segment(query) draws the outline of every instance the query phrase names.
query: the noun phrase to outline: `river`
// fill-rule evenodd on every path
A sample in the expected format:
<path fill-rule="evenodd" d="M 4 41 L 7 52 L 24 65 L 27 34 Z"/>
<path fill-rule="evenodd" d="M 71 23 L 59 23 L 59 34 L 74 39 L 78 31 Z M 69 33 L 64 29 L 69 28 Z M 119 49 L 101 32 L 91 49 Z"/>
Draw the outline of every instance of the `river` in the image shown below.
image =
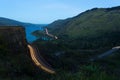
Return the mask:
<path fill-rule="evenodd" d="M 26 38 L 29 43 L 30 43 L 36 40 L 38 38 L 33 35 L 31 33 L 37 30 L 43 30 L 42 26 L 43 27 L 45 26 L 43 25 L 39 26 L 29 26 L 25 27 L 26 34 Z"/>

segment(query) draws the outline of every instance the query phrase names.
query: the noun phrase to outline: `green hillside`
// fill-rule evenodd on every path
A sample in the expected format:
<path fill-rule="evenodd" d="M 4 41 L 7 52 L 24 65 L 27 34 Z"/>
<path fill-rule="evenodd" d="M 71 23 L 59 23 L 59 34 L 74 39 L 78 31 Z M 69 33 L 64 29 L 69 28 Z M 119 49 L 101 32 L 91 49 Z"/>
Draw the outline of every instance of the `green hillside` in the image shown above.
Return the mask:
<path fill-rule="evenodd" d="M 54 22 L 46 27 L 51 28 L 52 28 L 52 32 L 58 35 L 66 34 L 67 35 L 71 37 L 89 36 L 93 35 L 91 36 L 95 35 L 93 34 L 97 35 L 101 34 L 101 32 L 103 33 L 109 31 L 109 32 L 114 30 L 115 31 L 119 31 L 120 29 L 119 25 L 120 26 L 119 18 L 120 20 L 120 6 L 116 7 L 110 8 L 94 8 L 90 10 L 88 10 L 74 17 L 63 20 L 59 20 Z"/>
<path fill-rule="evenodd" d="M 36 31 L 32 34 L 40 38 L 34 42 L 35 45 L 38 46 L 39 51 L 43 54 L 44 58 L 50 63 L 51 63 L 58 72 L 58 73 L 53 80 L 57 78 L 57 80 L 119 80 L 120 78 L 119 76 L 120 72 L 120 51 L 114 53 L 114 55 L 110 55 L 106 57 L 105 58 L 94 62 L 90 62 L 89 59 L 96 56 L 97 55 L 103 53 L 108 50 L 109 50 L 113 47 L 118 46 L 120 45 L 120 21 L 119 23 L 120 15 L 120 7 L 115 7 L 111 8 L 96 8 L 89 10 L 86 11 L 74 17 L 63 20 L 59 20 L 52 23 L 47 26 L 49 33 L 58 36 L 58 40 L 42 40 L 41 36 L 42 37 L 47 37 L 43 31 Z"/>
<path fill-rule="evenodd" d="M 90 10 L 88 10 L 74 17 L 63 20 L 58 20 L 52 23 L 47 26 L 50 33 L 51 33 L 58 36 L 59 40 L 65 40 L 67 44 L 74 46 L 72 47 L 80 49 L 97 48 L 108 47 L 110 48 L 114 46 L 120 45 L 120 41 L 119 43 L 120 37 L 120 6 L 116 7 L 108 8 L 94 8 Z M 38 36 L 40 35 L 41 37 L 41 33 L 38 31 L 37 31 L 33 33 L 34 35 Z"/>

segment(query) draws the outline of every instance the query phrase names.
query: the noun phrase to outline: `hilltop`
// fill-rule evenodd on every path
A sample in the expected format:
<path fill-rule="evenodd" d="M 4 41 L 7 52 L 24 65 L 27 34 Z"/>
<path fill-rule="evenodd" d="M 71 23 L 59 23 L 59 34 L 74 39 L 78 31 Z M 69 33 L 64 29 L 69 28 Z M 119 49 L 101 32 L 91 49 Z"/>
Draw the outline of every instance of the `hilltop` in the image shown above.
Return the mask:
<path fill-rule="evenodd" d="M 59 20 L 55 21 L 47 26 L 48 29 L 50 33 L 51 33 L 58 36 L 59 40 L 65 40 L 67 44 L 68 43 L 76 48 L 80 49 L 81 48 L 86 48 L 84 49 L 92 48 L 96 49 L 94 48 L 110 47 L 108 48 L 115 46 L 120 45 L 119 39 L 120 33 L 120 21 L 119 23 L 120 15 L 120 6 L 116 6 L 118 7 L 106 8 L 94 8 L 86 11 L 74 17 L 65 19 L 66 20 Z M 39 31 L 35 31 L 33 34 L 37 36 L 39 35 L 41 36 L 40 32 Z"/>
<path fill-rule="evenodd" d="M 110 55 L 106 57 L 103 59 L 98 60 L 94 62 L 90 62 L 89 59 L 105 52 L 116 46 L 120 46 L 120 25 L 119 21 L 120 17 L 120 7 L 118 6 L 119 7 L 105 8 L 94 8 L 86 11 L 74 17 L 65 19 L 66 20 L 59 20 L 55 21 L 47 26 L 48 30 L 49 33 L 57 36 L 59 38 L 56 40 L 43 40 L 42 37 L 46 37 L 45 32 L 37 30 L 32 34 L 40 38 L 33 43 L 37 46 L 41 53 L 45 53 L 42 55 L 45 56 L 46 60 L 50 63 L 58 70 L 59 70 L 58 74 L 56 78 L 62 80 L 77 80 L 81 79 L 86 80 L 95 80 L 99 79 L 106 80 L 116 80 L 119 78 L 120 70 L 120 61 L 119 56 L 120 58 L 119 50 L 118 52 L 114 52 L 114 55 Z"/>
<path fill-rule="evenodd" d="M 74 17 L 63 20 L 58 20 L 54 22 L 47 26 L 49 28 L 53 31 L 51 32 L 58 35 L 62 35 L 65 34 L 69 36 L 69 37 L 73 37 L 88 36 L 93 36 L 95 33 L 95 35 L 99 34 L 98 35 L 102 32 L 104 33 L 105 32 L 109 31 L 109 32 L 114 30 L 115 32 L 115 30 L 119 31 L 120 29 L 120 25 L 119 21 L 120 17 L 120 6 L 116 7 L 108 8 L 94 8 L 90 10 L 84 11 L 86 12 L 81 13 L 78 15 Z"/>
<path fill-rule="evenodd" d="M 30 27 L 30 26 L 34 26 L 35 28 L 36 26 L 38 27 L 38 26 L 41 26 L 42 24 L 32 24 L 32 23 L 19 22 L 21 21 L 13 20 L 14 19 L 4 18 L 4 17 L 0 17 L 0 26 L 23 26 L 23 27 Z M 45 25 L 43 24 L 43 25 Z"/>
<path fill-rule="evenodd" d="M 99 79 L 106 80 L 118 80 L 120 77 L 120 56 L 119 51 L 114 53 L 114 55 L 111 55 L 101 60 L 99 60 L 95 62 L 90 62 L 89 59 L 90 58 L 102 53 L 112 48 L 113 47 L 120 45 L 120 41 L 119 43 L 120 37 L 120 26 L 119 19 L 120 7 L 115 7 L 111 8 L 96 8 L 89 10 L 86 11 L 74 17 L 63 20 L 59 20 L 54 22 L 47 26 L 50 34 L 57 35 L 59 39 L 55 40 L 45 40 L 39 39 L 33 42 L 32 44 L 34 44 L 38 49 L 47 62 L 51 64 L 56 71 L 57 75 L 49 75 L 45 73 L 44 73 L 35 67 L 31 60 L 29 50 L 28 52 L 27 44 L 28 44 L 25 38 L 25 30 L 20 25 L 20 28 L 13 27 L 13 28 L 9 26 L 7 30 L 3 30 L 1 27 L 0 34 L 0 44 L 1 42 L 0 49 L 0 64 L 1 68 L 0 70 L 1 74 L 0 79 L 4 79 L 9 80 L 11 79 L 18 80 L 24 79 L 29 80 L 37 79 L 48 80 L 80 80 L 78 79 L 87 80 L 95 80 Z M 45 33 L 41 31 L 38 30 L 34 32 L 34 35 L 42 37 L 46 37 Z M 8 21 L 7 25 L 10 22 Z M 5 28 L 5 26 L 2 27 Z"/>

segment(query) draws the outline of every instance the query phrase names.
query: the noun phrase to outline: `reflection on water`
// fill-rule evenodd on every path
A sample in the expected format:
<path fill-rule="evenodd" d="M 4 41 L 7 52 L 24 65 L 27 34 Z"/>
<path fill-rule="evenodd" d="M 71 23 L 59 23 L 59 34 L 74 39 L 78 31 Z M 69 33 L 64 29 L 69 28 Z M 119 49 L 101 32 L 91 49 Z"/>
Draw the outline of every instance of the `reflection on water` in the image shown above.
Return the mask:
<path fill-rule="evenodd" d="M 28 42 L 32 42 L 38 38 L 34 36 L 31 34 L 31 33 L 37 30 L 43 30 L 43 28 L 39 26 L 27 26 L 29 27 L 25 27 L 26 33 L 26 38 Z"/>

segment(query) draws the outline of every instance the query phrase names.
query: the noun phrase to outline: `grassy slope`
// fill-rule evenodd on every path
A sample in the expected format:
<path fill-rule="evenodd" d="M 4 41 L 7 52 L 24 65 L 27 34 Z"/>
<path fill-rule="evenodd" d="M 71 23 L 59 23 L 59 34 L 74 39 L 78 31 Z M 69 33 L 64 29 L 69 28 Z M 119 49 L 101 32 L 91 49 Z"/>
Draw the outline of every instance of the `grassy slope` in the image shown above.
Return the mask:
<path fill-rule="evenodd" d="M 119 31 L 120 29 L 119 25 L 120 25 L 119 21 L 120 17 L 120 7 L 116 7 L 118 8 L 114 8 L 108 9 L 110 8 L 104 9 L 100 8 L 99 10 L 99 8 L 95 8 L 82 13 L 72 18 L 69 18 L 65 20 L 61 20 L 60 22 L 60 20 L 56 21 L 49 25 L 48 24 L 48 28 L 51 28 L 53 32 L 54 33 L 59 35 L 66 34 L 70 36 L 71 37 L 89 36 L 100 35 L 102 31 L 103 32 L 114 31 L 112 30 L 117 31 L 115 30 Z"/>
<path fill-rule="evenodd" d="M 120 45 L 120 41 L 119 43 L 120 37 L 120 25 L 119 21 L 120 17 L 120 7 L 113 7 L 115 8 L 99 9 L 95 8 L 91 10 L 89 10 L 79 15 L 69 19 L 56 21 L 49 25 L 48 26 L 50 32 L 58 36 L 59 38 L 59 40 L 47 41 L 38 40 L 34 43 L 36 44 L 43 55 L 48 61 L 50 63 L 59 71 L 57 75 L 50 78 L 54 80 L 54 79 L 61 80 L 106 80 L 118 80 L 120 75 L 120 67 L 119 69 L 120 63 L 120 59 L 117 57 L 120 57 L 119 52 L 116 53 L 116 54 L 106 58 L 106 59 L 91 63 L 87 63 L 83 61 L 87 59 L 92 55 L 94 55 L 99 54 L 107 50 L 112 48 L 114 46 Z M 58 56 L 56 56 L 56 53 L 62 53 Z M 38 37 L 39 35 L 39 31 L 37 35 Z M 41 33 L 40 36 L 42 36 Z"/>
<path fill-rule="evenodd" d="M 111 8 L 105 8 L 107 9 L 101 8 L 95 8 L 82 13 L 72 18 L 70 18 L 63 20 L 59 20 L 54 22 L 47 26 L 50 33 L 51 33 L 58 36 L 59 39 L 63 40 L 70 45 L 74 46 L 72 47 L 77 47 L 79 49 L 87 49 L 89 48 L 94 49 L 99 48 L 106 47 L 110 48 L 114 46 L 120 45 L 119 39 L 120 29 L 120 21 L 119 23 L 120 15 L 120 7 L 115 7 Z M 35 31 L 37 32 L 32 33 L 37 36 L 42 36 L 42 35 L 39 31 Z"/>

